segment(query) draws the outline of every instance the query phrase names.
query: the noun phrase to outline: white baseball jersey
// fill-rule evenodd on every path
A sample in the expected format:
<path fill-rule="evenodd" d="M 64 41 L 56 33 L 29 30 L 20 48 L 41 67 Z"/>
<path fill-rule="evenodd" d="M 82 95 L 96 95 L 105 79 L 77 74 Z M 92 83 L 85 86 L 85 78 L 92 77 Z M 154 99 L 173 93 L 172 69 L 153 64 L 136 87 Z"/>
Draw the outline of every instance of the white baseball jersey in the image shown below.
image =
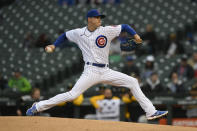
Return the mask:
<path fill-rule="evenodd" d="M 68 40 L 73 42 L 77 44 L 81 50 L 82 52 L 84 61 L 87 62 L 98 63 L 107 64 L 109 63 L 108 60 L 110 44 L 112 40 L 120 34 L 121 30 L 121 25 L 116 25 L 118 26 L 107 26 L 103 27 L 103 26 L 98 27 L 95 31 L 91 32 L 87 29 L 87 27 L 75 29 L 70 31 L 66 32 L 66 36 L 68 39 Z"/>

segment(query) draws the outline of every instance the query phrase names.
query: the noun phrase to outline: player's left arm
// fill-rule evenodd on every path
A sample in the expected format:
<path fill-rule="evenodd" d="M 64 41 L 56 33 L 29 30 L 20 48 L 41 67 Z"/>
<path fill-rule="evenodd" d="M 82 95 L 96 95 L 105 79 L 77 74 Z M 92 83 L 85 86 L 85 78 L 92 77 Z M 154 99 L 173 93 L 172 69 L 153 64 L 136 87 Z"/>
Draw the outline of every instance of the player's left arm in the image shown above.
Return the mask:
<path fill-rule="evenodd" d="M 132 27 L 131 27 L 127 24 L 122 24 L 121 27 L 121 32 L 123 32 L 123 31 L 128 33 L 129 34 L 134 37 L 136 43 L 142 43 L 142 39 L 140 37 Z"/>

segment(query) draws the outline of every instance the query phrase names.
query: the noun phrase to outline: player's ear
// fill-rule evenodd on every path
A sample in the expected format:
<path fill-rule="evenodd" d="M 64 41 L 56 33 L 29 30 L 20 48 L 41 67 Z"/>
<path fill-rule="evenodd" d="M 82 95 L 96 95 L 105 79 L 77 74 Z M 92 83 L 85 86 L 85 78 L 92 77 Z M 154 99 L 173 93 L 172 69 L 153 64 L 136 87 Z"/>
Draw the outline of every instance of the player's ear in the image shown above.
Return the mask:
<path fill-rule="evenodd" d="M 91 18 L 89 16 L 87 19 L 87 22 L 89 22 Z"/>

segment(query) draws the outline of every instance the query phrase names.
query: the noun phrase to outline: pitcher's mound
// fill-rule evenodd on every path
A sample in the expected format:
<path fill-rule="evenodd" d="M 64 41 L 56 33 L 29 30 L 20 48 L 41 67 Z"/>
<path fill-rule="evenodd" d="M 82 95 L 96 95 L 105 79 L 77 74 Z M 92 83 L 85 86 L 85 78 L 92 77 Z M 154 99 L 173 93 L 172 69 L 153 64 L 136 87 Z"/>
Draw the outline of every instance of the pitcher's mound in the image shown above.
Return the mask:
<path fill-rule="evenodd" d="M 105 121 L 95 120 L 75 119 L 64 118 L 44 117 L 0 117 L 0 131 L 197 131 L 197 128 L 187 127 L 183 127 L 169 126 L 163 125 L 145 124 L 126 122 L 119 122 Z"/>

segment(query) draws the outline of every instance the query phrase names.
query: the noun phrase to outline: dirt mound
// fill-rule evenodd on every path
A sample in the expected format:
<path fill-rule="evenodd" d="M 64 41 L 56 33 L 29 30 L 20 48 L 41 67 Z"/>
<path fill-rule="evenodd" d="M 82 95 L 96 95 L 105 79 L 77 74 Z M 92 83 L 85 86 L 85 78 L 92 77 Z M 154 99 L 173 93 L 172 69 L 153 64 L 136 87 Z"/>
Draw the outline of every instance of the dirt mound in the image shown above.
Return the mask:
<path fill-rule="evenodd" d="M 197 131 L 197 128 L 185 127 L 168 126 L 164 125 L 145 124 L 135 123 L 121 122 L 103 121 L 95 120 L 75 119 L 64 118 L 44 117 L 0 117 L 0 131 Z"/>

